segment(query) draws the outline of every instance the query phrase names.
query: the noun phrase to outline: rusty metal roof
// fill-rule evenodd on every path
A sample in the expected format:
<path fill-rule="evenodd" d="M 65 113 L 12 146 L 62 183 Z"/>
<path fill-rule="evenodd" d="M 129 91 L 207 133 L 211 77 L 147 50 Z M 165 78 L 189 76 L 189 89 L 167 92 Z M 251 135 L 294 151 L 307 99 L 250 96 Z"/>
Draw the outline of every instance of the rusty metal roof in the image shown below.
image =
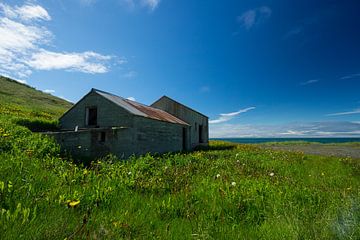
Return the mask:
<path fill-rule="evenodd" d="M 105 92 L 97 89 L 93 89 L 91 90 L 111 101 L 112 102 L 128 111 L 132 114 L 157 120 L 162 121 L 178 124 L 185 125 L 189 125 L 189 124 L 166 112 L 162 110 L 152 107 L 150 107 L 140 103 L 123 98 L 110 93 Z"/>

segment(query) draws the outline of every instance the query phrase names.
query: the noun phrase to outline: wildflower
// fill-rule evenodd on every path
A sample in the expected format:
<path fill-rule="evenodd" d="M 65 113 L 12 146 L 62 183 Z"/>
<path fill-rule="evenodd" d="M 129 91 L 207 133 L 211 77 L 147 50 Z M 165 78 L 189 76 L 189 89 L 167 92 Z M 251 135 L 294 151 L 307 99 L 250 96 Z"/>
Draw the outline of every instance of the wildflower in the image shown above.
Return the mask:
<path fill-rule="evenodd" d="M 272 171 L 269 175 L 269 176 L 273 177 L 275 175 Z"/>
<path fill-rule="evenodd" d="M 74 208 L 78 205 L 80 204 L 80 200 L 67 200 L 67 203 L 68 207 Z"/>
<path fill-rule="evenodd" d="M 320 174 L 323 176 L 326 174 L 322 173 Z"/>
<path fill-rule="evenodd" d="M 80 146 L 79 144 L 78 149 L 81 149 L 81 145 Z"/>
<path fill-rule="evenodd" d="M 216 178 L 219 178 L 220 176 L 220 174 L 218 174 L 217 173 Z"/>
<path fill-rule="evenodd" d="M 236 182 L 231 182 L 231 185 L 235 187 L 236 186 Z"/>
<path fill-rule="evenodd" d="M 133 173 L 130 171 L 129 170 L 128 175 L 131 175 Z"/>

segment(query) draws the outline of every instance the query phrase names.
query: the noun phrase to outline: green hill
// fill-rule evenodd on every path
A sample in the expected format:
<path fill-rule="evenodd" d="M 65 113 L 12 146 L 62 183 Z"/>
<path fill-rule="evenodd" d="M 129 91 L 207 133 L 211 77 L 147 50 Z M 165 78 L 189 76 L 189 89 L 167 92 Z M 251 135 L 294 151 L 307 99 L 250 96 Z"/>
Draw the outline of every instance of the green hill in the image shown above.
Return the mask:
<path fill-rule="evenodd" d="M 8 79 L 2 78 L 0 124 L 0 239 L 7 239 L 360 239 L 360 165 L 357 159 L 307 155 L 300 152 L 286 152 L 259 148 L 254 146 L 212 141 L 208 148 L 189 153 L 177 153 L 158 156 L 148 155 L 121 161 L 112 156 L 97 160 L 87 167 L 73 162 L 71 156 L 63 155 L 55 141 L 42 134 L 32 132 L 27 128 L 37 121 L 41 127 L 54 120 L 72 104 Z"/>
<path fill-rule="evenodd" d="M 12 115 L 17 115 L 34 117 L 39 116 L 50 118 L 55 118 L 61 115 L 61 114 L 72 106 L 72 103 L 66 101 L 62 99 L 43 92 L 29 86 L 8 78 L 0 76 L 0 109 L 2 113 L 9 113 Z"/>

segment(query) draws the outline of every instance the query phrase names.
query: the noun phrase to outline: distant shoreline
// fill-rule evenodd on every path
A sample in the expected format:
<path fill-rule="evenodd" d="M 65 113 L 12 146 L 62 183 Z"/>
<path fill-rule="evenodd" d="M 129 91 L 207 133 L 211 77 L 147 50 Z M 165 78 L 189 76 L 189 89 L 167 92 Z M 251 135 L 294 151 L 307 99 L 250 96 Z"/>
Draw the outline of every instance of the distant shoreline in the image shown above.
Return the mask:
<path fill-rule="evenodd" d="M 324 138 L 312 138 L 308 137 L 310 138 L 210 138 L 210 140 L 215 140 L 226 141 L 236 143 L 240 143 L 255 144 L 273 142 L 300 142 L 321 143 L 347 143 L 360 142 L 360 138 L 338 138 L 334 137 Z"/>

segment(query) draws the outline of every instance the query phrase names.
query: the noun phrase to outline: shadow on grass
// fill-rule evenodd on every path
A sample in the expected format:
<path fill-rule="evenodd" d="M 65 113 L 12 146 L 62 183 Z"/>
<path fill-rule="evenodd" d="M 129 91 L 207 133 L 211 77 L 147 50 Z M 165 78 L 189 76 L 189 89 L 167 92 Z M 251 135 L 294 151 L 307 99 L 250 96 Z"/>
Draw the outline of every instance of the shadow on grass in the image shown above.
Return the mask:
<path fill-rule="evenodd" d="M 18 125 L 23 126 L 27 128 L 33 132 L 42 132 L 53 131 L 57 131 L 59 130 L 58 121 L 43 120 L 37 119 L 33 120 L 27 119 L 20 119 L 16 121 L 17 126 Z"/>

